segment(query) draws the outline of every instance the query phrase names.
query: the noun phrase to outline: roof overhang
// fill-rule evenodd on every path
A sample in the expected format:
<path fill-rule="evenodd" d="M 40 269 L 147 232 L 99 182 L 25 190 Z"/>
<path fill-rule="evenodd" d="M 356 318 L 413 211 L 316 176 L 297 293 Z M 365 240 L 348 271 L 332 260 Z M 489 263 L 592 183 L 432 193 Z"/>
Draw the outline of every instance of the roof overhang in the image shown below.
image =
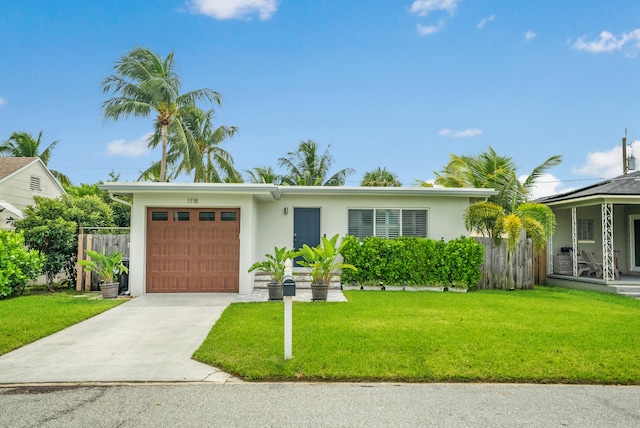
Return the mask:
<path fill-rule="evenodd" d="M 99 185 L 99 188 L 118 196 L 132 197 L 137 193 L 186 193 L 231 194 L 249 194 L 260 200 L 271 201 L 278 200 L 283 195 L 315 195 L 336 196 L 340 195 L 355 196 L 376 195 L 383 196 L 438 196 L 472 198 L 487 198 L 499 193 L 493 189 L 429 187 L 367 187 L 345 186 L 278 186 L 273 184 L 197 183 L 118 182 L 110 182 Z"/>
<path fill-rule="evenodd" d="M 14 215 L 19 219 L 25 218 L 24 217 L 23 212 L 10 203 L 6 201 L 2 200 L 0 200 L 0 212 L 6 210 L 13 214 Z"/>
<path fill-rule="evenodd" d="M 546 202 L 540 202 L 543 204 L 557 208 L 564 208 L 599 205 L 607 203 L 615 204 L 640 205 L 640 195 L 591 195 L 589 196 Z"/>

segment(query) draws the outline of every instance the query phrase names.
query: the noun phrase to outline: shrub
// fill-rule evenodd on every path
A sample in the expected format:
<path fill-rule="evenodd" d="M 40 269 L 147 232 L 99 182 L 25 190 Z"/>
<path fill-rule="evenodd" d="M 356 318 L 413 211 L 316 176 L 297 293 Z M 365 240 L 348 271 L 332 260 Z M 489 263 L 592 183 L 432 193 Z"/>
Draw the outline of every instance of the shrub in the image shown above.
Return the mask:
<path fill-rule="evenodd" d="M 36 250 L 26 250 L 24 242 L 24 237 L 22 233 L 4 230 L 0 230 L 0 298 L 4 298 L 21 294 L 27 282 L 36 279 L 42 270 L 44 258 L 40 252 Z"/>
<path fill-rule="evenodd" d="M 347 283 L 352 282 L 362 284 L 382 282 L 391 285 L 429 285 L 433 284 L 448 285 L 460 285 L 472 288 L 476 286 L 482 274 L 480 268 L 484 255 L 482 245 L 471 238 L 461 237 L 447 242 L 424 238 L 406 237 L 391 239 L 376 237 L 367 237 L 361 243 L 357 237 L 346 236 L 341 254 L 345 262 L 356 266 L 358 271 L 342 271 L 342 282 Z"/>

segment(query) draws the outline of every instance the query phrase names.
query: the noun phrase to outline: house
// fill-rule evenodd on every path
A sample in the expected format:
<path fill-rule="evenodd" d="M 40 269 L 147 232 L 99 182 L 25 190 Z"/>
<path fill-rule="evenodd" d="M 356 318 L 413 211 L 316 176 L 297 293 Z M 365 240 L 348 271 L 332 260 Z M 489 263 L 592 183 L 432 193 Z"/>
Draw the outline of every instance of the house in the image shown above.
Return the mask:
<path fill-rule="evenodd" d="M 557 223 L 555 234 L 548 243 L 547 280 L 549 284 L 591 289 L 624 294 L 635 294 L 640 292 L 640 171 L 616 177 L 596 184 L 568 192 L 539 199 L 538 202 L 548 205 L 555 214 Z M 584 260 L 583 255 L 593 259 L 591 264 L 596 269 L 586 270 L 581 268 L 588 260 Z"/>
<path fill-rule="evenodd" d="M 273 251 L 274 246 L 300 247 L 304 244 L 317 245 L 322 236 L 344 235 L 417 236 L 449 240 L 467 234 L 463 219 L 463 211 L 475 200 L 483 200 L 496 193 L 491 189 L 351 187 L 323 187 L 279 186 L 270 184 L 146 183 L 111 182 L 100 186 L 114 197 L 123 196 L 132 198 L 129 284 L 132 295 L 168 292 L 226 292 L 248 294 L 253 290 L 254 274 L 247 271 L 251 265 Z"/>
<path fill-rule="evenodd" d="M 11 219 L 22 219 L 24 207 L 34 204 L 34 196 L 39 196 L 55 198 L 65 194 L 64 190 L 48 169 L 38 157 L 0 157 L 0 229 L 12 229 Z"/>

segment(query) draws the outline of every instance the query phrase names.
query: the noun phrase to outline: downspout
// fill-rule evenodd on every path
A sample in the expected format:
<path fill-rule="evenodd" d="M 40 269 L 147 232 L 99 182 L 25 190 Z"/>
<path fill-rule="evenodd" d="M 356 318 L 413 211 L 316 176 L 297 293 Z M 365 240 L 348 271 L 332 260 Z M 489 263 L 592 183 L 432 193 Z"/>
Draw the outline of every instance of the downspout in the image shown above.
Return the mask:
<path fill-rule="evenodd" d="M 129 202 L 121 199 L 117 198 L 113 193 L 109 192 L 109 197 L 113 200 L 122 204 L 129 206 L 130 208 L 132 207 L 132 203 Z"/>

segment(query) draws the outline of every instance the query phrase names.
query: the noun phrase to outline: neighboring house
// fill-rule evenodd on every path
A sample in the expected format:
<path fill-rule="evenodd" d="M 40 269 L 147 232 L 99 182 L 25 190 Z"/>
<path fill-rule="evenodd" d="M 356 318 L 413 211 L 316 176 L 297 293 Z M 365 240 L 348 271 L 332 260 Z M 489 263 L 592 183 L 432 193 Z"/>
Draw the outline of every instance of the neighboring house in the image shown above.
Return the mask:
<path fill-rule="evenodd" d="M 554 236 L 548 243 L 548 282 L 553 285 L 576 286 L 578 282 L 589 288 L 605 291 L 634 291 L 628 285 L 640 285 L 640 171 L 616 177 L 596 184 L 565 193 L 542 198 L 536 201 L 548 205 L 553 211 L 556 217 L 557 224 Z M 588 257 L 584 260 L 583 254 Z"/>
<path fill-rule="evenodd" d="M 278 186 L 272 184 L 140 183 L 113 182 L 99 186 L 115 196 L 132 197 L 129 288 L 133 295 L 157 292 L 226 292 L 246 294 L 253 290 L 254 274 L 247 271 L 251 265 L 273 251 L 274 246 L 300 247 L 304 244 L 317 245 L 322 236 L 344 235 L 349 234 L 363 237 L 372 235 L 392 237 L 403 236 L 417 236 L 449 240 L 468 234 L 464 226 L 463 212 L 474 200 L 483 200 L 496 193 L 493 189 L 430 188 L 328 187 Z"/>
<path fill-rule="evenodd" d="M 0 229 L 12 229 L 11 219 L 22 219 L 24 207 L 34 204 L 34 196 L 39 196 L 55 198 L 65 194 L 64 190 L 38 157 L 0 157 Z"/>

